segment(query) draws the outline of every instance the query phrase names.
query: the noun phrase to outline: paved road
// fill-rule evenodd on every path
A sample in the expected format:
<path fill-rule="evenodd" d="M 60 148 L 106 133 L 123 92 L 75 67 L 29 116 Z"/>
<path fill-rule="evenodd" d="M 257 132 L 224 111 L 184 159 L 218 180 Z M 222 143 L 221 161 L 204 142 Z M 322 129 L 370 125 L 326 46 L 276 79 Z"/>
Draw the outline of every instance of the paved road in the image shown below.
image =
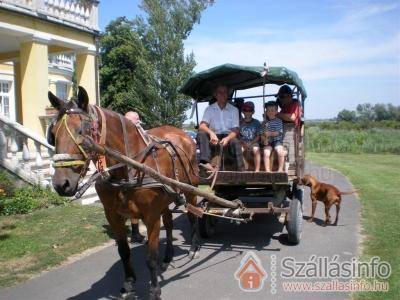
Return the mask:
<path fill-rule="evenodd" d="M 304 223 L 302 241 L 298 246 L 287 245 L 285 241 L 285 230 L 281 233 L 282 228 L 279 222 L 273 220 L 257 219 L 253 223 L 239 225 L 224 223 L 219 225 L 216 237 L 203 243 L 199 259 L 189 260 L 187 253 L 189 246 L 185 240 L 188 236 L 188 224 L 185 216 L 176 214 L 174 223 L 175 251 L 174 267 L 161 274 L 162 299 L 319 299 L 323 298 L 334 299 L 349 299 L 349 294 L 341 292 L 292 293 L 283 291 L 280 273 L 283 269 L 280 264 L 284 257 L 293 257 L 297 260 L 309 260 L 311 255 L 324 256 L 331 258 L 335 255 L 339 255 L 339 260 L 349 260 L 357 255 L 360 205 L 354 195 L 344 197 L 338 226 L 321 227 L 324 214 L 322 202 L 317 205 L 316 223 Z M 32 300 L 79 299 L 116 299 L 123 277 L 122 267 L 119 261 L 116 247 L 112 245 L 71 264 L 59 268 L 11 288 L 0 291 L 0 300 L 28 299 Z M 248 251 L 253 251 L 259 258 L 263 267 L 268 274 L 262 290 L 258 292 L 245 292 L 240 289 L 234 274 L 239 267 L 241 260 Z M 146 299 L 147 295 L 149 276 L 144 262 L 145 246 L 140 244 L 132 249 L 133 261 L 138 276 L 137 289 L 140 296 Z M 324 181 L 333 183 L 343 190 L 350 190 L 351 186 L 344 176 L 336 172 L 308 165 L 307 171 Z M 277 263 L 277 290 L 275 295 L 271 295 L 271 265 L 274 255 Z M 304 209 L 305 220 L 310 213 L 309 191 L 305 190 Z M 334 208 L 330 214 L 335 215 Z"/>

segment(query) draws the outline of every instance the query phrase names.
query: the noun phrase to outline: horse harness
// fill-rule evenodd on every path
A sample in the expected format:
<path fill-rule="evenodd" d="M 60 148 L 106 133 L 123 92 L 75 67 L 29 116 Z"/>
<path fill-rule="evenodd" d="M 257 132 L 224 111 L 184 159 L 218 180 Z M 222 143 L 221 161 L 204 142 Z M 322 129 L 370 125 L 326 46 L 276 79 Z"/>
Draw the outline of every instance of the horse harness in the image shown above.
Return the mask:
<path fill-rule="evenodd" d="M 88 136 L 92 138 L 94 142 L 104 146 L 106 139 L 106 119 L 104 113 L 100 107 L 89 105 L 90 113 L 88 113 L 79 108 L 62 109 L 58 116 L 61 116 L 61 122 L 56 131 L 54 136 L 51 130 L 57 122 L 53 122 L 47 132 L 47 139 L 48 143 L 54 146 L 60 128 L 64 126 L 68 134 L 80 151 L 80 154 L 76 154 L 60 153 L 53 156 L 53 167 L 57 168 L 79 166 L 83 166 L 80 176 L 81 181 L 88 168 L 91 160 L 95 163 L 96 171 L 89 179 L 86 183 L 81 182 L 78 187 L 75 197 L 80 198 L 91 185 L 99 179 L 110 184 L 110 185 L 122 188 L 124 197 L 128 191 L 132 189 L 145 187 L 148 188 L 161 188 L 174 199 L 174 202 L 178 205 L 184 204 L 182 197 L 182 192 L 162 183 L 156 181 L 152 178 L 137 171 L 133 174 L 133 169 L 122 163 L 107 167 L 105 156 L 95 153 L 89 153 L 84 150 L 75 137 L 68 126 L 67 119 L 69 115 L 76 114 L 81 116 L 81 125 L 80 134 L 84 136 Z M 178 160 L 182 166 L 189 183 L 192 184 L 190 177 L 181 157 L 173 144 L 168 140 L 151 135 L 146 132 L 139 123 L 133 123 L 136 127 L 139 134 L 147 146 L 132 157 L 128 143 L 126 123 L 127 119 L 119 114 L 124 141 L 125 155 L 130 158 L 135 159 L 142 157 L 141 162 L 142 164 L 150 153 L 155 162 L 157 170 L 160 173 L 157 151 L 160 149 L 165 149 L 171 158 L 174 171 L 175 180 L 179 180 L 179 171 L 177 167 Z M 128 178 L 120 180 L 114 180 L 108 172 L 125 166 Z M 101 129 L 99 130 L 99 121 L 101 121 Z"/>

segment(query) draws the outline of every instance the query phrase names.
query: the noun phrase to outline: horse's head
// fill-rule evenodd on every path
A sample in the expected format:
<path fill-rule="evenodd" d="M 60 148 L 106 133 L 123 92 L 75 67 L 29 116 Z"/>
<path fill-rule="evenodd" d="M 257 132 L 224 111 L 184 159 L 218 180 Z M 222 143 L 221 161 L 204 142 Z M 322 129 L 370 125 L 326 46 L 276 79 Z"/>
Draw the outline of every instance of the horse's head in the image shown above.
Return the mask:
<path fill-rule="evenodd" d="M 84 88 L 79 87 L 77 100 L 63 101 L 50 92 L 48 93 L 49 101 L 58 111 L 57 119 L 51 125 L 47 135 L 48 142 L 55 146 L 54 164 L 55 172 L 52 178 L 52 182 L 53 186 L 58 193 L 63 196 L 73 196 L 77 190 L 79 179 L 83 177 L 86 173 L 90 158 L 88 154 L 79 144 L 77 137 L 83 134 L 90 134 L 91 119 L 88 111 L 89 107 L 88 102 L 89 102 L 88 95 Z"/>

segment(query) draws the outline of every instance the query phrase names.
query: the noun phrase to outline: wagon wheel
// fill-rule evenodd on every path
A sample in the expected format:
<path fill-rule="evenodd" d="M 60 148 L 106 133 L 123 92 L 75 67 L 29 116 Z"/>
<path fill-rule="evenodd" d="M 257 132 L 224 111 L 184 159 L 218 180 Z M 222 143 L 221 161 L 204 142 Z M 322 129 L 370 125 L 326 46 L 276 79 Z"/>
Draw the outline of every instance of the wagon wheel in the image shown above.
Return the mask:
<path fill-rule="evenodd" d="M 288 234 L 288 241 L 293 244 L 297 244 L 300 242 L 302 229 L 303 214 L 302 213 L 302 206 L 301 202 L 298 198 L 294 197 L 290 202 L 289 207 L 289 213 L 287 217 L 286 227 Z"/>
<path fill-rule="evenodd" d="M 216 232 L 217 218 L 207 215 L 203 215 L 199 220 L 198 225 L 199 223 L 199 232 L 201 237 L 204 238 L 212 238 L 215 234 Z"/>

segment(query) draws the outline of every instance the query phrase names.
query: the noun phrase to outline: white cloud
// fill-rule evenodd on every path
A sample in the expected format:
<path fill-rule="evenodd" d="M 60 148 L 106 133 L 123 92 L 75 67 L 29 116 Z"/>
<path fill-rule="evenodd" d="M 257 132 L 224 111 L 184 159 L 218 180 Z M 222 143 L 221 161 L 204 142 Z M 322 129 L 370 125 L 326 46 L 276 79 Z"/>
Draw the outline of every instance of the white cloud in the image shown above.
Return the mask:
<path fill-rule="evenodd" d="M 351 24 L 363 22 L 372 17 L 396 10 L 400 7 L 398 3 L 369 3 L 367 4 L 363 3 L 359 3 L 359 5 L 349 9 L 350 8 L 345 9 L 346 14 L 344 18 L 340 22 L 342 23 Z"/>
<path fill-rule="evenodd" d="M 362 76 L 367 74 L 400 76 L 398 53 L 400 53 L 400 46 L 398 42 L 398 36 L 382 41 L 378 44 L 371 41 L 340 39 L 329 39 L 301 40 L 285 42 L 271 42 L 267 43 L 259 42 L 226 42 L 208 39 L 192 41 L 186 45 L 186 50 L 195 52 L 195 57 L 198 64 L 196 68 L 198 71 L 227 62 L 246 65 L 262 65 L 265 59 L 270 66 L 285 66 L 298 72 L 302 78 L 308 80 L 354 76 Z"/>
<path fill-rule="evenodd" d="M 366 1 L 347 1 L 340 3 L 335 2 L 332 6 L 333 9 L 338 9 L 341 16 L 336 23 L 334 23 L 330 30 L 336 33 L 340 33 L 344 34 L 349 33 L 354 33 L 367 32 L 375 29 L 373 24 L 376 20 L 383 19 L 382 15 L 398 10 L 399 10 L 400 6 L 398 2 L 390 3 L 385 3 L 380 0 L 378 2 Z"/>

